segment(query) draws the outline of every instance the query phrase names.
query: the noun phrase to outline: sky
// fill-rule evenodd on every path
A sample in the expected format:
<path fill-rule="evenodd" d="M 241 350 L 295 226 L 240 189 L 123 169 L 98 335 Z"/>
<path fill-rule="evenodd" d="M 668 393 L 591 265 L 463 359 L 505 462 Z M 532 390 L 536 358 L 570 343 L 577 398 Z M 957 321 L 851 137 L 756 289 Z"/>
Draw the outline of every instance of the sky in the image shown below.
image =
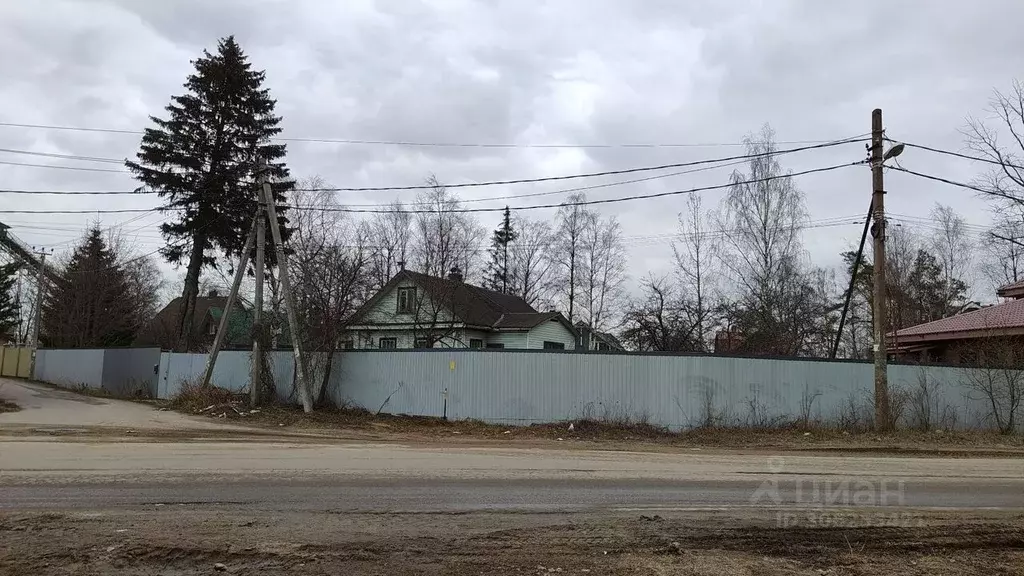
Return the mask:
<path fill-rule="evenodd" d="M 511 145 L 502 147 L 289 142 L 287 161 L 296 178 L 318 175 L 338 187 L 417 185 L 430 173 L 447 183 L 546 177 L 742 155 L 741 139 L 770 122 L 780 143 L 835 140 L 868 133 L 872 108 L 882 108 L 889 138 L 963 152 L 966 117 L 983 117 L 993 89 L 1009 90 L 1024 54 L 1024 3 L 1014 0 L 967 3 L 938 0 L 836 2 L 804 1 L 559 0 L 550 2 L 443 0 L 259 0 L 77 0 L 10 0 L 0 4 L 0 122 L 123 130 L 128 134 L 0 126 L 0 148 L 115 159 L 134 156 L 141 131 L 181 88 L 194 59 L 233 33 L 257 69 L 264 69 L 287 138 Z M 811 222 L 840 219 L 845 225 L 808 229 L 803 236 L 807 258 L 818 266 L 838 266 L 840 252 L 856 244 L 872 188 L 868 167 L 860 166 L 794 178 L 804 194 Z M 632 279 L 667 270 L 671 252 L 665 236 L 675 231 L 685 195 L 597 206 L 597 210 L 622 222 Z M 0 220 L 27 244 L 66 250 L 89 222 L 118 227 L 145 252 L 158 249 L 160 212 L 136 214 L 0 214 Z M 0 152 L 0 161 L 92 169 L 78 170 L 0 164 L 0 188 L 38 190 L 132 190 L 136 184 L 120 165 Z M 972 225 L 986 225 L 992 218 L 991 206 L 971 191 L 888 171 L 886 205 L 891 214 L 926 219 L 936 201 L 952 206 Z M 155 196 L 22 196 L 0 193 L 0 210 L 59 210 L 150 209 L 159 205 Z M 588 191 L 591 200 L 727 184 L 731 167 Z M 898 160 L 908 169 L 968 182 L 984 171 L 984 165 L 909 148 Z M 794 172 L 864 159 L 863 143 L 785 155 L 780 162 Z M 463 200 L 557 190 L 624 179 L 620 177 L 460 189 Z M 415 198 L 415 192 L 339 193 L 344 204 L 378 204 Z M 558 195 L 471 203 L 476 207 L 521 206 L 565 197 Z M 704 206 L 716 207 L 726 191 L 703 192 Z M 493 230 L 499 215 L 483 214 L 481 224 Z M 533 217 L 552 218 L 555 210 L 531 211 Z M 620 147 L 638 143 L 676 146 Z"/>

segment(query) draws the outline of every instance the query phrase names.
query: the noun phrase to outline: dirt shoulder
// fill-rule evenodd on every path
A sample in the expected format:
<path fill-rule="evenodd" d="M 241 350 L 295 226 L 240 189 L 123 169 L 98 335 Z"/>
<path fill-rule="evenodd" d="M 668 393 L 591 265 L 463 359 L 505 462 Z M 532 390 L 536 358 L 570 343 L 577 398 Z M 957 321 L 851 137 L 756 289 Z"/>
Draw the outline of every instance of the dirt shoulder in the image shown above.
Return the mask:
<path fill-rule="evenodd" d="M 588 574 L 843 575 L 878 576 L 892 574 L 1021 574 L 1024 561 L 1024 518 L 1007 516 L 970 517 L 908 512 L 891 518 L 851 511 L 817 518 L 820 523 L 781 527 L 775 512 L 762 512 L 758 517 L 738 516 L 736 512 L 696 512 L 672 515 L 532 514 L 481 512 L 462 514 L 409 513 L 279 512 L 269 515 L 239 507 L 208 508 L 185 505 L 140 509 L 116 509 L 69 513 L 0 513 L 0 572 L 7 574 L 159 574 L 174 576 L 222 572 L 233 574 Z"/>
<path fill-rule="evenodd" d="M 566 422 L 521 426 L 504 426 L 469 420 L 448 421 L 438 418 L 380 414 L 376 415 L 365 411 L 328 409 L 305 414 L 298 408 L 277 405 L 265 406 L 251 412 L 241 402 L 223 402 L 196 409 L 189 407 L 182 409 L 189 413 L 262 431 L 319 436 L 326 438 L 362 439 L 380 442 L 431 443 L 484 446 L 578 447 L 588 449 L 666 451 L 700 449 L 790 451 L 816 453 L 871 453 L 920 456 L 1001 457 L 1024 457 L 1024 435 L 1003 435 L 987 432 L 901 430 L 886 434 L 825 429 L 804 430 L 794 429 L 755 430 L 732 428 L 699 429 L 677 432 L 641 423 L 611 423 L 587 420 Z"/>

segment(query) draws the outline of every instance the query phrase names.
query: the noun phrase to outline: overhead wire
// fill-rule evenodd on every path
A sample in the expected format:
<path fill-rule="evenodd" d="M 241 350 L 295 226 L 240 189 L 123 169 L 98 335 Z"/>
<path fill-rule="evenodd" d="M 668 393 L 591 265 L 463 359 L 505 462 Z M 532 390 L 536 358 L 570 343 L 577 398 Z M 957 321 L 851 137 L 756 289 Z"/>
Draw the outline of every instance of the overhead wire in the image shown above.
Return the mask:
<path fill-rule="evenodd" d="M 365 192 L 427 190 L 438 188 L 464 188 L 560 181 L 575 179 L 609 176 L 689 167 L 714 165 L 735 162 L 739 163 L 761 157 L 782 155 L 836 146 L 863 141 L 858 135 L 850 138 L 823 143 L 773 151 L 650 166 L 556 176 L 435 185 L 431 184 L 400 186 L 348 187 L 327 187 L 295 188 L 296 191 L 312 192 L 316 191 L 331 192 Z M 0 193 L 18 194 L 83 195 L 110 195 L 155 194 L 155 190 L 119 191 L 67 191 L 0 189 Z M 683 174 L 689 172 L 683 171 L 677 173 L 617 183 L 610 183 L 588 187 L 581 187 L 580 190 L 631 183 Z M 89 169 L 85 170 L 127 172 L 122 170 Z M 59 167 L 70 169 L 78 169 L 75 167 Z"/>
<path fill-rule="evenodd" d="M 523 148 L 554 149 L 582 148 L 587 149 L 645 148 L 736 147 L 745 146 L 747 142 L 670 143 L 578 143 L 556 144 L 510 143 L 424 142 L 393 140 L 359 139 L 345 138 L 287 137 L 275 137 L 270 140 L 288 142 L 341 144 L 354 145 L 372 145 L 418 147 L 490 148 L 508 149 Z M 0 122 L 0 126 L 37 129 L 135 135 L 142 135 L 145 131 L 123 129 L 52 125 L 8 122 Z M 780 144 L 812 144 L 828 142 L 828 140 L 790 140 L 776 142 Z"/>
<path fill-rule="evenodd" d="M 721 189 L 742 185 L 764 182 L 778 179 L 826 172 L 863 164 L 867 161 L 862 160 L 824 167 L 782 174 L 776 176 L 732 182 L 722 184 L 648 194 L 641 194 L 622 197 L 559 203 L 509 207 L 510 210 L 519 211 L 576 206 L 607 204 L 672 196 Z M 488 213 L 502 211 L 506 208 L 460 208 L 448 210 L 427 210 L 423 209 L 397 210 L 378 204 L 381 208 L 371 209 L 336 207 L 304 206 L 290 206 L 291 209 L 314 211 L 360 213 L 408 213 L 412 214 L 445 212 L 446 213 Z M 100 214 L 148 212 L 157 208 L 147 209 L 103 209 L 81 210 L 38 210 L 0 209 L 0 214 Z M 176 208 L 158 208 L 167 212 Z"/>

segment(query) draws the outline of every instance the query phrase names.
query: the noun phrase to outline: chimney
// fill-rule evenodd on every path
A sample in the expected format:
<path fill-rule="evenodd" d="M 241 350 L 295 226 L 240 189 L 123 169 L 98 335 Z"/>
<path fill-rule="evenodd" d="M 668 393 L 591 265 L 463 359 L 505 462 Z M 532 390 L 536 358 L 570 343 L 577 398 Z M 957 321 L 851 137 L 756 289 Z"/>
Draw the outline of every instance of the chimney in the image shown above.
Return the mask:
<path fill-rule="evenodd" d="M 209 297 L 214 298 L 219 296 L 219 292 L 215 289 L 210 289 L 208 295 Z"/>
<path fill-rule="evenodd" d="M 463 275 L 458 265 L 451 268 L 447 279 L 458 282 L 463 282 Z"/>
<path fill-rule="evenodd" d="M 406 264 L 405 260 L 398 260 L 397 263 L 401 271 L 404 271 L 406 268 Z"/>

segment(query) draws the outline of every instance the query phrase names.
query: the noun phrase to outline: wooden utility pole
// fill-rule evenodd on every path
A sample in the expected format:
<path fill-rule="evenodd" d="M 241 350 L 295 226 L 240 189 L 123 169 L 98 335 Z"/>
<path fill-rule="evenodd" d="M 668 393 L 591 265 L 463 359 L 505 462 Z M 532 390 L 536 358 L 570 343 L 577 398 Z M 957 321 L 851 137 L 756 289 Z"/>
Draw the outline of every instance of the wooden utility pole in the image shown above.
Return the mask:
<path fill-rule="evenodd" d="M 262 215 L 258 212 L 247 235 L 241 255 L 239 264 L 236 270 L 231 289 L 228 295 L 227 301 L 219 322 L 212 349 L 207 360 L 202 386 L 205 387 L 209 386 L 217 357 L 225 339 L 231 313 L 234 306 L 242 279 L 244 275 L 253 246 L 256 224 L 260 219 Z"/>
<path fill-rule="evenodd" d="M 252 329 L 253 337 L 250 383 L 250 407 L 256 407 L 260 401 L 260 388 L 263 381 L 263 356 L 264 352 L 262 344 L 264 333 L 262 317 L 263 313 L 265 239 L 266 217 L 267 211 L 263 194 L 259 193 L 259 207 L 256 220 L 255 292 Z"/>
<path fill-rule="evenodd" d="M 294 358 L 298 391 L 304 411 L 308 413 L 312 411 L 312 401 L 309 389 L 304 359 L 301 353 L 299 341 L 300 337 L 294 295 L 291 288 L 287 262 L 287 253 L 283 248 L 283 242 L 270 183 L 263 176 L 262 181 L 260 201 L 265 205 L 270 226 L 279 277 L 284 298 Z"/>
<path fill-rule="evenodd" d="M 888 304 L 887 300 L 885 247 L 886 227 L 884 204 L 883 164 L 884 160 L 884 132 L 881 109 L 875 109 L 872 113 L 871 153 L 873 224 L 871 230 L 873 238 L 874 267 L 873 274 L 873 331 L 875 428 L 881 430 L 888 430 L 891 426 L 887 373 L 887 349 L 886 344 Z"/>
<path fill-rule="evenodd" d="M 46 289 L 45 282 L 46 278 L 45 271 L 45 260 L 47 255 L 44 249 L 36 254 L 39 256 L 39 263 L 37 275 L 37 285 L 35 309 L 31 341 L 31 347 L 34 351 L 38 346 L 42 308 L 45 297 Z M 33 352 L 33 360 L 35 356 L 35 352 Z"/>

